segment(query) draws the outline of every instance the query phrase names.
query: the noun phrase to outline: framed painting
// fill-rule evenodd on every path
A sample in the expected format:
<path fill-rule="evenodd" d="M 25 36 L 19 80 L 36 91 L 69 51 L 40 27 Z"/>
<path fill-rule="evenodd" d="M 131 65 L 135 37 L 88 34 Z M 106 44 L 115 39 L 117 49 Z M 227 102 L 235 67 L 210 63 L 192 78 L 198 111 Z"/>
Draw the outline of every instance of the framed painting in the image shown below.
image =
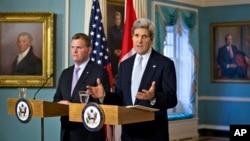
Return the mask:
<path fill-rule="evenodd" d="M 22 12 L 16 13 L 4 12 L 0 12 L 0 65 L 0 87 L 41 87 L 45 83 L 46 83 L 45 87 L 50 87 L 54 86 L 54 81 L 53 77 L 48 80 L 54 72 L 53 36 L 54 36 L 54 13 L 50 12 Z"/>
<path fill-rule="evenodd" d="M 225 23 L 213 23 L 210 25 L 211 53 L 211 78 L 212 82 L 236 82 L 234 83 L 250 82 L 250 26 L 250 22 L 227 22 Z"/>
<path fill-rule="evenodd" d="M 118 12 L 121 14 L 121 23 L 124 23 L 124 14 L 125 10 L 124 12 L 125 1 L 123 0 L 107 0 L 107 15 L 111 15 L 109 16 L 107 16 L 107 29 L 110 29 L 112 25 L 113 26 L 115 23 L 115 13 Z"/>
<path fill-rule="evenodd" d="M 114 78 L 115 78 L 118 70 L 118 62 L 121 51 L 122 38 L 124 22 L 124 4 L 125 4 L 124 0 L 107 0 L 107 15 L 111 15 L 109 16 L 107 16 L 107 27 L 108 31 L 107 35 L 108 49 L 109 47 L 111 62 L 112 70 Z"/>

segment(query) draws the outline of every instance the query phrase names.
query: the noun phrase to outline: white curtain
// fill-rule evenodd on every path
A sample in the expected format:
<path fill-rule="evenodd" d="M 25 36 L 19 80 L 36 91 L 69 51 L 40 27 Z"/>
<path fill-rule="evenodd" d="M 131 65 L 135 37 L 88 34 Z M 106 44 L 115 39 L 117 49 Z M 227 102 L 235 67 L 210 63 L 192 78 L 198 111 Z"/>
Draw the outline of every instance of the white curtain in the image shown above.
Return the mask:
<path fill-rule="evenodd" d="M 136 14 L 137 18 L 147 18 L 147 1 L 145 0 L 133 0 L 134 7 Z"/>

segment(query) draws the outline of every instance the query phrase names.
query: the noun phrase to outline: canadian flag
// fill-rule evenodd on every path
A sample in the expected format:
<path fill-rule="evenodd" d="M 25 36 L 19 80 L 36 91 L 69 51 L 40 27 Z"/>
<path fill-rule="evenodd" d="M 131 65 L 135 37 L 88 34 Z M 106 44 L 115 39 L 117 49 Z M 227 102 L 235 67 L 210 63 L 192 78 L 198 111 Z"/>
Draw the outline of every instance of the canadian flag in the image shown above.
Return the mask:
<path fill-rule="evenodd" d="M 137 20 L 136 15 L 133 4 L 133 0 L 126 0 L 125 11 L 125 22 L 124 26 L 123 35 L 122 43 L 121 52 L 120 56 L 119 61 L 120 62 L 128 58 L 133 55 L 134 51 L 133 50 L 133 44 L 132 40 L 131 29 L 133 25 L 133 23 Z"/>

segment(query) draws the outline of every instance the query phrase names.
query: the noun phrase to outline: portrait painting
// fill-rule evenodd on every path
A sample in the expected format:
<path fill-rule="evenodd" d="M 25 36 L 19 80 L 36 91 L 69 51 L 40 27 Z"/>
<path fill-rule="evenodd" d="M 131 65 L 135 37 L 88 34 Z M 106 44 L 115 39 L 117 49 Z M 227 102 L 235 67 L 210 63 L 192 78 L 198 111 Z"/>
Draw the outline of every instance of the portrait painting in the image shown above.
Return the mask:
<path fill-rule="evenodd" d="M 18 43 L 18 36 L 23 33 L 25 33 L 29 34 L 32 38 L 32 42 L 31 46 L 33 50 L 34 55 L 39 59 L 40 59 L 42 63 L 42 58 L 43 38 L 42 33 L 43 27 L 42 23 L 3 23 L 1 27 L 1 52 L 2 52 L 1 56 L 1 60 L 0 75 L 15 75 L 13 68 L 13 64 L 16 60 L 18 57 L 19 52 Z M 30 73 L 21 72 L 18 74 L 23 75 L 42 75 L 39 70 L 39 73 L 32 73 L 32 71 L 30 71 Z M 35 69 L 32 67 L 28 69 Z M 42 69 L 42 65 L 40 68 Z"/>
<path fill-rule="evenodd" d="M 50 76 L 53 72 L 53 20 L 54 14 L 49 12 L 37 13 L 8 13 L 2 12 L 0 15 L 5 18 L 0 19 L 0 54 L 1 52 L 0 61 L 0 87 L 38 87 L 42 85 Z M 48 81 L 46 87 L 53 86 L 53 79 Z"/>
<path fill-rule="evenodd" d="M 234 83 L 250 82 L 250 22 L 228 22 L 224 23 L 213 23 L 210 25 L 211 53 L 211 78 L 212 82 L 236 82 Z"/>
<path fill-rule="evenodd" d="M 111 65 L 114 78 L 115 78 L 116 75 L 118 70 L 119 57 L 120 57 L 122 41 L 123 32 L 124 20 L 124 0 L 108 0 L 107 3 L 107 15 L 111 15 L 109 16 L 107 16 L 107 39 L 108 46 L 110 54 Z"/>

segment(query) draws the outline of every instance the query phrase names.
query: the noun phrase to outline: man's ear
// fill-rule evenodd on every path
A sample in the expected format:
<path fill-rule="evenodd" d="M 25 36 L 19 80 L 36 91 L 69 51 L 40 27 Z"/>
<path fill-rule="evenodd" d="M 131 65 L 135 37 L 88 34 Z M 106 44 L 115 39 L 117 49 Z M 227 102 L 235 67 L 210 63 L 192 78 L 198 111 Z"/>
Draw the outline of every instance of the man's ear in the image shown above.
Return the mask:
<path fill-rule="evenodd" d="M 92 51 L 92 46 L 90 46 L 89 49 L 88 54 L 90 55 Z"/>

